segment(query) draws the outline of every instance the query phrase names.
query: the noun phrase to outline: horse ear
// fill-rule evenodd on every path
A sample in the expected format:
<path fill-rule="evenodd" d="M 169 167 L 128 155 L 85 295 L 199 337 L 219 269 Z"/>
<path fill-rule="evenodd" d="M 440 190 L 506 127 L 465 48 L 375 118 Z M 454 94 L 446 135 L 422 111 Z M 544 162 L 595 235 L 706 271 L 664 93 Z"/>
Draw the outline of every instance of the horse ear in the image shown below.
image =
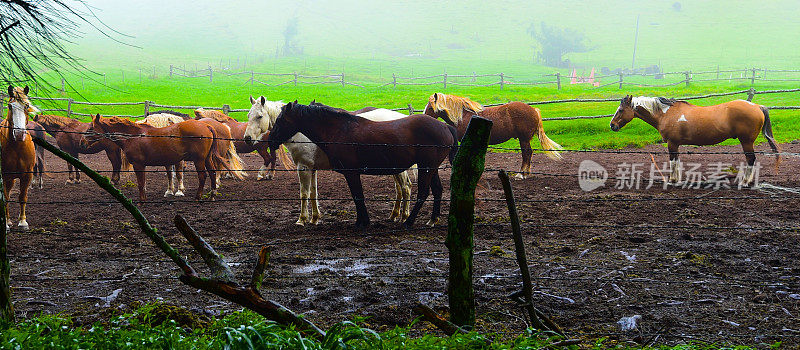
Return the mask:
<path fill-rule="evenodd" d="M 100 118 L 101 118 L 99 113 L 95 115 L 93 119 L 95 120 L 93 121 L 98 121 L 99 123 Z"/>
<path fill-rule="evenodd" d="M 262 96 L 264 95 L 260 96 L 259 100 L 261 105 L 264 106 L 266 105 L 266 100 L 264 96 Z"/>
<path fill-rule="evenodd" d="M 27 95 L 29 92 L 29 87 L 26 85 L 23 90 L 23 92 Z"/>
<path fill-rule="evenodd" d="M 438 101 L 438 93 L 434 93 L 434 102 Z"/>
<path fill-rule="evenodd" d="M 9 99 L 10 98 L 12 98 L 14 94 L 13 95 L 14 89 L 12 85 L 9 85 L 8 90 Z"/>
<path fill-rule="evenodd" d="M 256 101 L 252 96 L 252 95 L 248 98 L 250 98 L 251 105 L 255 104 L 256 102 Z"/>

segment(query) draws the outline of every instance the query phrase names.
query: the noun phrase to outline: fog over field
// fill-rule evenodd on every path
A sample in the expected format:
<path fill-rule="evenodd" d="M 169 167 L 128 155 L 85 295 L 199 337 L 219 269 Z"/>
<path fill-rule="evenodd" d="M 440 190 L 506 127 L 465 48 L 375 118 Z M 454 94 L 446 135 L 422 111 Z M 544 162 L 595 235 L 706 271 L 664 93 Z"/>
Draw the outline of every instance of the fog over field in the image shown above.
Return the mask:
<path fill-rule="evenodd" d="M 138 48 L 121 45 L 88 28 L 86 35 L 73 46 L 76 54 L 86 59 L 88 64 L 140 65 L 167 61 L 204 62 L 225 57 L 275 57 L 285 45 L 287 29 L 292 32 L 293 54 L 303 56 L 372 59 L 395 59 L 533 61 L 541 47 L 542 28 L 564 31 L 569 39 L 579 39 L 583 35 L 584 52 L 567 53 L 562 58 L 579 67 L 603 66 L 630 68 L 639 17 L 639 27 L 636 66 L 659 64 L 670 68 L 724 66 L 795 67 L 800 60 L 800 22 L 793 17 L 800 12 L 800 1 L 686 1 L 664 0 L 630 1 L 429 1 L 277 0 L 260 2 L 236 0 L 227 1 L 147 0 L 132 1 L 98 0 L 88 2 L 96 9 L 97 16 L 114 29 L 132 37 L 113 36 Z"/>

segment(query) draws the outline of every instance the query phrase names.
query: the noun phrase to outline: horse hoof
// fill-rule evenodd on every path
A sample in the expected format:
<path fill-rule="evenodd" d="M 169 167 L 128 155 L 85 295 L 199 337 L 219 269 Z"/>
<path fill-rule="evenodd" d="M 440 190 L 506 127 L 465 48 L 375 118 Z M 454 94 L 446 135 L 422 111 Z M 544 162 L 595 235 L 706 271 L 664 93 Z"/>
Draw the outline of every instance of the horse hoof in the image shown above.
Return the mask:
<path fill-rule="evenodd" d="M 521 173 L 517 173 L 514 177 L 514 179 L 519 180 L 523 180 L 525 178 L 523 174 Z"/>
<path fill-rule="evenodd" d="M 267 179 L 263 176 L 259 174 L 258 176 L 257 174 L 256 181 L 260 181 L 265 180 Z"/>
<path fill-rule="evenodd" d="M 164 193 L 164 196 L 165 198 L 171 196 L 175 195 L 174 194 L 174 193 L 168 190 Z"/>
<path fill-rule="evenodd" d="M 295 226 L 296 225 L 303 227 L 305 226 L 305 224 L 304 220 L 301 219 L 297 219 L 299 220 L 295 222 Z"/>
<path fill-rule="evenodd" d="M 29 230 L 29 226 L 27 222 L 24 220 L 22 221 L 20 221 L 17 226 L 21 229 L 25 231 Z"/>
<path fill-rule="evenodd" d="M 186 195 L 181 191 L 180 190 L 174 193 L 175 198 L 176 197 L 183 197 Z"/>
<path fill-rule="evenodd" d="M 81 182 L 81 180 L 75 180 L 74 183 L 76 184 L 80 184 Z"/>
<path fill-rule="evenodd" d="M 68 180 L 67 179 L 66 184 L 73 184 L 73 180 Z"/>
<path fill-rule="evenodd" d="M 439 221 L 438 217 L 437 219 L 433 220 L 429 220 L 425 225 L 429 227 L 434 227 Z"/>
<path fill-rule="evenodd" d="M 321 220 L 319 216 L 315 217 L 312 217 L 312 219 L 310 221 L 311 224 L 315 225 L 319 225 L 321 222 Z"/>

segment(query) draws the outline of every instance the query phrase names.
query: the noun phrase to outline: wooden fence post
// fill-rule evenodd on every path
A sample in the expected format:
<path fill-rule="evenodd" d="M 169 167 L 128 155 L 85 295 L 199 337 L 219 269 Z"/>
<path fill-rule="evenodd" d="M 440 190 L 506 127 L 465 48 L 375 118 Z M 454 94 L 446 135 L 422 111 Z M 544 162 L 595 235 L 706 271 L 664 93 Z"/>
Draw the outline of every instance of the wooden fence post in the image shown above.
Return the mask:
<path fill-rule="evenodd" d="M 500 78 L 500 89 L 503 90 L 504 88 L 504 73 L 501 73 L 499 74 Z"/>
<path fill-rule="evenodd" d="M 716 79 L 717 80 L 719 80 L 720 68 L 719 64 L 718 66 L 717 64 Z"/>
<path fill-rule="evenodd" d="M 61 78 L 61 91 L 60 91 L 63 95 L 66 91 L 65 82 L 65 79 L 63 78 Z"/>
<path fill-rule="evenodd" d="M 294 74 L 294 86 L 297 86 L 298 82 L 298 73 L 294 72 L 296 73 L 292 73 Z"/>
<path fill-rule="evenodd" d="M 124 70 L 121 70 L 122 80 L 123 85 L 125 80 L 124 74 Z"/>
<path fill-rule="evenodd" d="M 73 99 L 69 98 L 67 102 L 67 117 L 70 118 L 71 118 L 72 107 Z"/>
<path fill-rule="evenodd" d="M 5 211 L 7 203 L 6 202 L 4 196 L 0 195 L 0 211 L 2 214 L 0 220 L 0 320 L 8 322 L 14 322 L 14 315 L 13 304 L 11 301 L 10 278 L 10 263 L 7 254 L 7 236 Z M 0 187 L 2 187 L 2 177 L 0 177 Z"/>
<path fill-rule="evenodd" d="M 395 73 L 392 73 L 392 77 L 393 77 L 392 83 L 393 87 L 397 88 L 396 87 L 397 83 L 397 78 Z"/>
<path fill-rule="evenodd" d="M 149 100 L 145 100 L 144 103 L 144 114 L 145 118 L 147 116 L 149 112 L 150 104 L 151 102 Z"/>
<path fill-rule="evenodd" d="M 755 80 L 756 76 L 756 68 L 751 68 L 752 75 L 751 76 L 751 85 L 754 85 Z"/>
<path fill-rule="evenodd" d="M 345 87 L 346 83 L 345 82 L 345 74 L 343 71 L 341 74 L 341 83 L 342 87 Z"/>
<path fill-rule="evenodd" d="M 173 76 L 173 66 L 171 63 L 169 71 L 169 77 L 172 78 Z"/>
<path fill-rule="evenodd" d="M 685 73 L 684 71 L 685 77 L 685 86 L 688 87 L 690 83 L 691 77 L 691 72 L 687 71 Z"/>
<path fill-rule="evenodd" d="M 251 80 L 250 78 L 251 86 L 255 85 L 254 84 L 254 72 L 255 71 L 251 70 Z"/>
<path fill-rule="evenodd" d="M 560 72 L 556 72 L 555 75 L 556 76 L 557 90 L 561 90 L 561 83 Z"/>
<path fill-rule="evenodd" d="M 449 301 L 450 318 L 451 322 L 468 330 L 474 328 L 475 316 L 475 309 L 474 292 L 472 283 L 473 269 L 473 250 L 475 191 L 478 182 L 484 170 L 485 160 L 492 123 L 490 120 L 473 116 L 470 121 L 465 135 L 453 162 L 453 168 L 451 178 L 451 199 L 448 220 L 448 233 L 446 239 L 446 245 L 449 251 L 449 278 L 447 290 Z"/>
<path fill-rule="evenodd" d="M 619 72 L 619 89 L 622 89 L 623 87 L 623 78 L 624 74 L 623 72 Z"/>
<path fill-rule="evenodd" d="M 447 73 L 443 73 L 443 88 L 446 89 L 447 87 Z"/>
<path fill-rule="evenodd" d="M 409 103 L 407 107 L 408 107 L 408 109 L 409 115 L 413 115 L 414 114 L 414 110 L 411 103 Z"/>
<path fill-rule="evenodd" d="M 230 105 L 226 104 L 225 103 L 222 107 L 222 110 L 223 114 L 228 115 L 230 114 L 231 109 Z"/>
<path fill-rule="evenodd" d="M 213 83 L 213 71 L 209 65 L 208 69 L 209 75 L 209 82 L 212 83 Z"/>

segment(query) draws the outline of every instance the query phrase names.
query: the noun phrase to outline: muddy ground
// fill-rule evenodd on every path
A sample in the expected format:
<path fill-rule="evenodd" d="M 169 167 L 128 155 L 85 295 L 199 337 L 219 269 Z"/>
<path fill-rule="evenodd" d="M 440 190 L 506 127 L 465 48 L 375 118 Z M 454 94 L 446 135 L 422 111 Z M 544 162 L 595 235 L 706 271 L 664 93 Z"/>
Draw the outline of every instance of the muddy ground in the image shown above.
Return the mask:
<path fill-rule="evenodd" d="M 533 178 L 513 182 L 534 283 L 536 305 L 574 336 L 594 338 L 609 334 L 612 339 L 675 343 L 695 340 L 746 343 L 783 341 L 796 347 L 800 340 L 800 218 L 798 194 L 772 188 L 757 190 L 663 189 L 659 184 L 648 190 L 615 189 L 615 172 L 620 163 L 642 163 L 646 183 L 652 161 L 648 153 L 567 153 L 560 163 L 535 154 Z M 369 316 L 366 324 L 379 330 L 412 322 L 411 306 L 421 301 L 447 313 L 445 225 L 423 228 L 431 207 L 427 203 L 415 229 L 407 232 L 388 220 L 394 189 L 387 177 L 364 177 L 373 227 L 361 233 L 350 228 L 355 219 L 354 207 L 341 174 L 321 172 L 318 187 L 324 219 L 320 225 L 301 227 L 294 224 L 299 213 L 297 175 L 282 170 L 273 181 L 255 181 L 254 173 L 245 181 L 225 180 L 217 202 L 163 198 L 166 179 L 161 173 L 148 174 L 148 201 L 139 206 L 149 219 L 198 269 L 205 269 L 171 223 L 175 214 L 182 214 L 230 263 L 243 280 L 249 277 L 259 246 L 272 246 L 272 255 L 262 293 L 324 326 L 359 315 Z M 178 282 L 179 271 L 138 229 L 130 215 L 86 177 L 81 184 L 66 184 L 66 163 L 47 154 L 48 170 L 53 171 L 43 188 L 31 191 L 28 215 L 31 231 L 9 234 L 15 309 L 23 319 L 42 312 L 72 314 L 78 322 L 92 322 L 111 309 L 123 309 L 136 301 L 161 301 L 182 306 L 201 314 L 219 315 L 239 307 Z M 477 194 L 475 280 L 479 330 L 518 333 L 527 327 L 522 311 L 506 297 L 520 286 L 506 204 L 496 170 L 489 170 Z M 799 158 L 787 158 L 776 175 L 773 157 L 762 156 L 761 182 L 796 189 L 800 180 Z M 580 189 L 577 175 L 579 162 L 590 158 L 610 170 L 607 186 L 587 193 Z M 740 163 L 742 154 L 683 155 L 684 163 L 702 162 L 704 171 L 714 162 Z M 486 168 L 517 170 L 519 153 L 489 153 Z M 81 156 L 94 169 L 111 170 L 104 154 Z M 618 320 L 640 314 L 638 330 L 622 332 Z M 631 152 L 652 151 L 659 164 L 667 160 L 662 146 L 651 146 Z M 260 158 L 253 154 L 243 156 L 250 170 L 258 168 Z M 186 173 L 187 194 L 192 193 L 197 181 L 194 173 Z M 738 146 L 694 149 L 715 152 L 739 152 Z M 450 169 L 441 170 L 448 199 Z M 137 189 L 132 181 L 123 190 L 133 198 Z M 785 152 L 800 152 L 800 144 L 786 144 Z M 12 217 L 16 219 L 17 205 L 12 203 Z"/>

